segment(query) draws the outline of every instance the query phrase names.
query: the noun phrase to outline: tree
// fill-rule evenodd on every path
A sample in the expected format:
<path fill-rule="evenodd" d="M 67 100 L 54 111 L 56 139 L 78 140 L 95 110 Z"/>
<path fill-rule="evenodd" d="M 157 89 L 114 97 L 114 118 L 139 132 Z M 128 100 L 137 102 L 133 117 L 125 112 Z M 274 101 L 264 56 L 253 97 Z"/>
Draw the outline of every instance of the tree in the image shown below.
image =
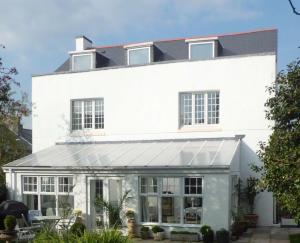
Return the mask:
<path fill-rule="evenodd" d="M 292 214 L 296 219 L 300 219 L 300 143 L 300 59 L 289 64 L 286 71 L 282 71 L 277 75 L 276 82 L 268 89 L 270 96 L 265 105 L 267 109 L 266 114 L 266 118 L 274 122 L 272 129 L 272 133 L 267 143 L 260 143 L 260 150 L 258 154 L 263 163 L 263 167 L 253 167 L 255 171 L 262 173 L 261 184 L 262 188 L 272 191 L 274 195 L 281 205 Z"/>
<path fill-rule="evenodd" d="M 21 85 L 14 78 L 18 73 L 15 67 L 8 68 L 4 66 L 2 58 L 0 56 L 0 166 L 11 161 L 22 157 L 28 153 L 27 149 L 20 141 L 16 140 L 16 135 L 8 129 L 9 126 L 17 121 L 18 123 L 22 116 L 23 115 L 28 115 L 30 111 L 26 102 L 26 95 L 23 95 L 21 100 L 17 100 L 14 96 L 13 88 Z M 0 184 L 3 184 L 5 182 L 3 173 L 0 167 Z M 0 44 L 0 49 L 6 48 Z M 1 186 L 1 191 L 3 191 L 3 186 Z"/>
<path fill-rule="evenodd" d="M 288 0 L 290 5 L 292 9 L 294 14 L 299 15 L 300 15 L 300 12 L 297 11 L 296 8 L 293 3 L 292 0 Z"/>

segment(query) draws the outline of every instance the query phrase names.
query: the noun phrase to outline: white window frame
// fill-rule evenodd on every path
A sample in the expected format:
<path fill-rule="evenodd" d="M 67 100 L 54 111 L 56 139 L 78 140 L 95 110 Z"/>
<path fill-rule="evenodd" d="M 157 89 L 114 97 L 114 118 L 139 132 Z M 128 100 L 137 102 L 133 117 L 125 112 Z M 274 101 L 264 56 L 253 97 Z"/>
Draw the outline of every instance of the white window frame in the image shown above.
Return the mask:
<path fill-rule="evenodd" d="M 212 59 L 216 57 L 216 42 L 214 41 L 202 41 L 200 42 L 193 42 L 189 43 L 189 60 L 192 60 L 191 58 L 192 50 L 192 46 L 195 45 L 211 44 L 212 44 Z M 210 59 L 201 59 L 197 60 L 194 60 L 195 61 L 208 60 L 212 60 Z"/>
<path fill-rule="evenodd" d="M 55 176 L 41 176 L 39 177 L 40 183 L 40 193 L 44 195 L 55 195 L 56 185 L 56 181 Z M 54 178 L 54 185 L 53 183 L 54 187 L 54 191 L 52 192 L 53 191 L 48 192 L 46 191 L 42 191 L 42 178 L 46 178 L 47 177 L 51 178 L 50 177 Z M 49 185 L 51 187 L 52 184 L 46 184 L 44 185 Z"/>
<path fill-rule="evenodd" d="M 66 193 L 67 192 L 59 192 L 58 184 L 59 184 L 58 178 L 61 177 L 72 177 L 73 179 L 73 187 L 74 189 L 75 181 L 75 177 L 72 175 L 62 175 L 56 176 L 58 175 L 53 175 L 49 174 L 41 175 L 35 176 L 37 175 L 31 175 L 23 174 L 21 176 L 22 194 L 27 195 L 37 195 L 38 197 L 38 210 L 42 211 L 41 210 L 41 196 L 44 195 L 51 195 L 55 196 L 56 208 L 56 216 L 60 215 L 59 214 L 59 203 L 58 196 L 61 195 L 65 195 L 72 196 L 74 200 L 74 206 L 75 208 L 75 204 L 74 191 Z M 55 191 L 53 192 L 42 192 L 41 189 L 41 178 L 43 177 L 54 177 L 54 185 Z M 36 192 L 24 191 L 24 178 L 27 177 L 36 177 L 37 179 L 37 190 Z"/>
<path fill-rule="evenodd" d="M 23 193 L 33 194 L 37 194 L 39 190 L 38 185 L 39 185 L 38 180 L 39 178 L 37 176 L 33 176 L 29 175 L 27 176 L 23 176 L 22 179 L 22 189 Z M 33 186 L 36 185 L 37 189 L 36 191 L 25 191 L 25 185 L 24 181 L 25 177 L 30 178 L 28 177 L 32 178 L 36 178 L 36 182 L 38 183 L 34 184 L 30 183 L 31 184 L 27 183 L 25 184 Z"/>
<path fill-rule="evenodd" d="M 100 130 L 104 130 L 105 126 L 104 120 L 105 122 L 104 107 L 104 98 L 90 98 L 88 99 L 72 99 L 70 103 L 70 120 L 71 122 L 70 127 L 72 132 L 81 131 Z M 73 129 L 73 102 L 75 102 L 76 101 L 81 102 L 81 112 L 82 116 L 81 117 L 81 129 Z M 103 115 L 103 128 L 95 128 L 95 110 L 96 106 L 95 104 L 96 100 L 100 100 L 102 101 Z M 90 128 L 85 128 L 85 119 L 84 106 L 85 108 L 84 102 L 87 101 L 92 101 L 92 127 Z"/>
<path fill-rule="evenodd" d="M 127 51 L 127 65 L 131 66 L 140 65 L 146 65 L 151 63 L 152 59 L 152 47 L 150 46 L 147 46 L 145 47 L 128 48 Z M 141 50 L 142 49 L 148 49 L 148 63 L 142 64 L 130 64 L 130 52 L 133 51 L 137 50 Z"/>
<path fill-rule="evenodd" d="M 219 126 L 220 124 L 220 109 L 220 91 L 218 90 L 209 90 L 205 91 L 181 92 L 179 94 L 179 128 L 194 127 L 202 127 L 215 126 Z M 208 93 L 212 93 L 210 92 L 215 92 L 219 94 L 219 106 L 218 115 L 219 115 L 218 119 L 218 123 L 209 124 L 208 121 Z M 191 125 L 183 124 L 181 116 L 182 116 L 181 110 L 182 112 L 183 107 L 181 107 L 181 95 L 183 95 L 184 94 L 191 94 L 192 96 L 192 121 Z M 195 104 L 196 97 L 195 99 L 196 94 L 204 94 L 204 123 L 197 123 L 195 122 L 196 116 L 196 102 Z"/>
<path fill-rule="evenodd" d="M 90 56 L 91 61 L 90 64 L 90 70 L 91 68 L 92 70 L 95 66 L 95 57 L 94 53 L 85 53 L 83 54 L 73 54 L 72 57 L 72 71 L 78 72 L 85 71 L 86 71 L 86 70 L 75 70 L 74 67 L 74 58 L 80 56 Z M 88 68 L 87 71 L 88 69 L 89 70 Z"/>
<path fill-rule="evenodd" d="M 167 175 L 163 177 L 155 175 L 139 175 L 138 195 L 139 223 L 142 225 L 147 225 L 147 226 L 151 225 L 174 226 L 174 227 L 178 226 L 189 227 L 199 227 L 203 222 L 203 212 L 204 196 L 203 191 L 204 185 L 204 176 L 200 175 L 187 175 L 183 176 L 173 175 Z M 181 202 L 180 211 L 180 223 L 162 223 L 162 197 L 179 197 Z M 184 197 L 201 197 L 202 199 L 201 221 L 200 224 L 184 224 Z M 158 222 L 143 222 L 141 216 L 141 196 L 157 197 L 158 205 Z M 177 194 L 162 194 L 163 186 L 163 178 L 180 178 L 180 192 Z M 201 194 L 185 194 L 185 178 L 200 178 L 202 183 L 202 189 Z M 141 177 L 153 177 L 157 178 L 157 185 L 158 185 L 157 189 L 158 189 L 157 193 L 141 193 Z"/>

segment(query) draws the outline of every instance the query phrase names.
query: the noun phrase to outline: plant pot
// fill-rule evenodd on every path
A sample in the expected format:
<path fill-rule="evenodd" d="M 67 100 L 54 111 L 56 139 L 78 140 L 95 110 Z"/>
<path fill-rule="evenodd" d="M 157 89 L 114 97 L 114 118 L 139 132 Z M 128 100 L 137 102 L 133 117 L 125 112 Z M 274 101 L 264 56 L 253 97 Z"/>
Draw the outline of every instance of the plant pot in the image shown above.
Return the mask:
<path fill-rule="evenodd" d="M 140 233 L 140 237 L 143 239 L 148 239 L 149 237 L 149 232 L 147 231 L 141 231 Z"/>
<path fill-rule="evenodd" d="M 244 216 L 248 223 L 248 227 L 251 228 L 256 228 L 258 220 L 258 215 L 256 214 L 247 214 Z"/>
<path fill-rule="evenodd" d="M 154 239 L 154 240 L 159 241 L 164 240 L 165 236 L 165 232 L 156 232 L 158 233 L 153 233 Z"/>
<path fill-rule="evenodd" d="M 294 218 L 287 218 L 281 217 L 281 227 L 297 227 L 298 225 L 298 224 Z"/>
<path fill-rule="evenodd" d="M 0 230 L 0 240 L 7 241 L 9 242 L 10 241 L 14 240 L 17 236 L 17 231 L 15 230 L 10 231 L 4 230 Z"/>
<path fill-rule="evenodd" d="M 136 223 L 134 219 L 129 219 L 127 223 L 128 235 L 129 238 L 134 238 L 136 235 Z"/>
<path fill-rule="evenodd" d="M 204 234 L 202 238 L 204 243 L 213 243 L 214 239 L 214 234 L 212 233 L 208 233 Z"/>
<path fill-rule="evenodd" d="M 242 221 L 238 222 L 241 234 L 247 231 L 248 227 L 248 223 L 249 225 L 248 221 Z"/>
<path fill-rule="evenodd" d="M 220 243 L 229 243 L 229 232 L 227 231 L 225 232 L 221 231 L 217 231 L 216 234 L 217 242 Z"/>

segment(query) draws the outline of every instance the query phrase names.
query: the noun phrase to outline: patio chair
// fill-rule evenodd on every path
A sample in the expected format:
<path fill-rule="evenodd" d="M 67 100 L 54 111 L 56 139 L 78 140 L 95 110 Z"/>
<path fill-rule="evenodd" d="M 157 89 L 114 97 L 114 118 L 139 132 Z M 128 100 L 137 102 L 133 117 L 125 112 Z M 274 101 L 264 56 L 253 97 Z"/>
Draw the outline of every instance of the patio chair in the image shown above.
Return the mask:
<path fill-rule="evenodd" d="M 38 216 L 42 216 L 42 212 L 39 210 L 29 210 L 28 213 L 28 223 L 31 225 L 40 225 L 40 223 L 33 222 L 36 221 L 36 217 Z"/>
<path fill-rule="evenodd" d="M 74 223 L 75 223 L 77 219 L 77 215 L 73 214 L 68 217 L 69 218 L 64 218 L 60 219 L 60 220 L 57 224 L 57 230 L 61 232 L 66 230 L 70 230 L 70 229 Z"/>
<path fill-rule="evenodd" d="M 22 218 L 18 218 L 17 221 L 17 228 L 16 226 L 17 234 L 17 241 L 20 242 L 25 241 L 27 242 L 34 239 L 35 235 L 35 232 L 41 227 L 37 226 L 29 226 L 29 224 L 26 219 L 24 215 L 25 214 L 22 214 Z"/>

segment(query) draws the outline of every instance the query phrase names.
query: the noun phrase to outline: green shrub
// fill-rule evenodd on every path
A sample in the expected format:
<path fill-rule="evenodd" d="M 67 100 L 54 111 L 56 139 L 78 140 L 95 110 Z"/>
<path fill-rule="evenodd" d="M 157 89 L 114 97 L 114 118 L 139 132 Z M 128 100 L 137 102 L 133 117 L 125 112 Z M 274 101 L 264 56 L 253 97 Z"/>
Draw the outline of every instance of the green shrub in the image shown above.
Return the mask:
<path fill-rule="evenodd" d="M 113 229 L 108 229 L 110 230 L 105 230 L 100 233 L 100 237 L 98 241 L 96 242 L 103 243 L 131 243 L 131 240 L 126 236 L 122 236 L 121 232 L 117 230 Z M 85 241 L 81 241 L 83 242 L 77 242 L 80 243 L 88 243 Z M 91 243 L 93 243 L 92 241 Z"/>
<path fill-rule="evenodd" d="M 214 238 L 214 233 L 210 226 L 206 225 L 203 225 L 200 230 L 200 231 L 202 235 L 203 241 L 204 243 L 208 243 L 213 242 Z"/>
<path fill-rule="evenodd" d="M 140 230 L 140 231 L 145 232 L 149 232 L 149 227 L 143 226 L 142 226 Z"/>
<path fill-rule="evenodd" d="M 135 217 L 135 212 L 132 210 L 127 210 L 125 214 L 128 219 L 134 219 Z"/>
<path fill-rule="evenodd" d="M 5 230 L 9 231 L 13 231 L 15 227 L 17 222 L 16 221 L 16 217 L 12 215 L 7 215 L 4 220 L 4 224 Z"/>
<path fill-rule="evenodd" d="M 289 237 L 290 243 L 299 243 L 300 241 L 300 234 L 291 234 L 293 235 L 289 235 Z"/>
<path fill-rule="evenodd" d="M 164 229 L 156 225 L 157 226 L 153 226 L 152 229 L 152 231 L 153 233 L 164 232 Z"/>
<path fill-rule="evenodd" d="M 200 229 L 201 234 L 204 235 L 211 230 L 211 227 L 207 225 L 203 225 Z"/>
<path fill-rule="evenodd" d="M 70 233 L 75 235 L 78 236 L 82 236 L 84 233 L 86 229 L 86 226 L 81 222 L 76 222 L 71 226 L 70 231 Z"/>
<path fill-rule="evenodd" d="M 56 243 L 131 243 L 131 242 L 128 237 L 122 235 L 118 230 L 112 229 L 104 230 L 100 232 L 92 231 L 88 231 L 86 230 L 81 236 L 75 235 L 69 232 L 67 232 L 59 234 L 57 232 L 45 229 L 42 230 L 42 231 L 37 234 L 34 240 L 34 243 L 51 243 L 55 242 Z"/>

